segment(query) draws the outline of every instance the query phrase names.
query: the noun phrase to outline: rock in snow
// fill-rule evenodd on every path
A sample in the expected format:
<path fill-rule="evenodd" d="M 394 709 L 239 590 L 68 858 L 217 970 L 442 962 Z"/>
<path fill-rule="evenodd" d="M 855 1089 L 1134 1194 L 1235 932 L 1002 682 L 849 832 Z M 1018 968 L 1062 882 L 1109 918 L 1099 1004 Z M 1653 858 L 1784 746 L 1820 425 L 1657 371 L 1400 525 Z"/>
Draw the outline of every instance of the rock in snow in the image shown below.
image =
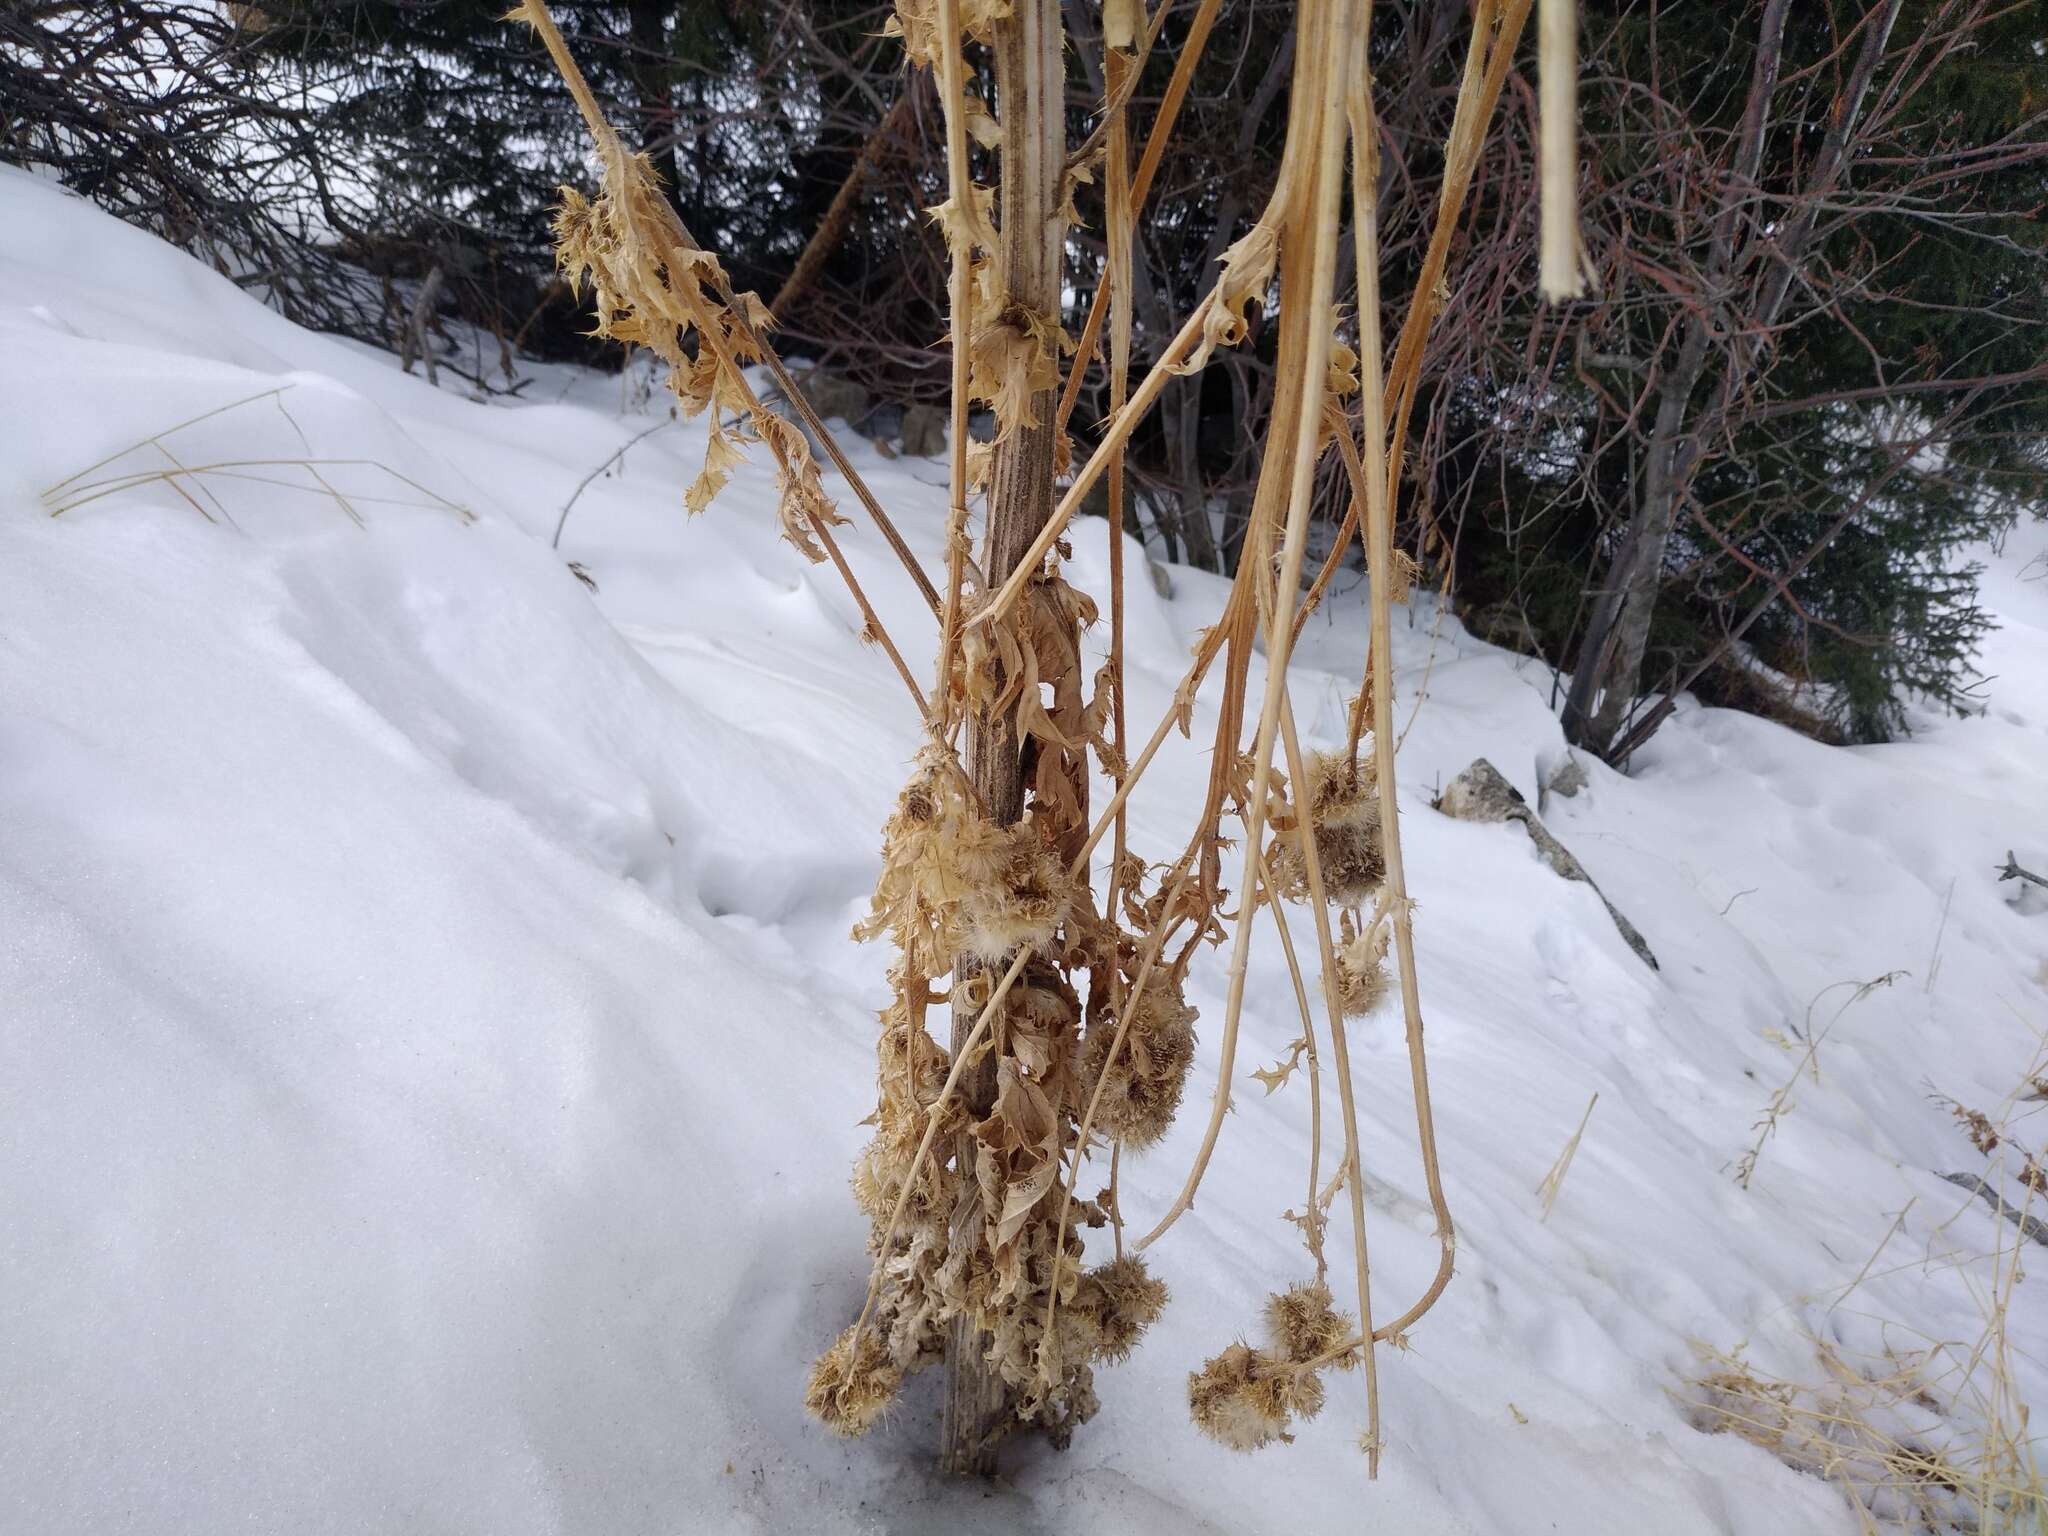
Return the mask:
<path fill-rule="evenodd" d="M 1436 805 L 1441 812 L 1458 819 L 1481 822 L 1515 821 L 1525 829 L 1540 858 L 1560 877 L 1588 884 L 1599 895 L 1618 931 L 1634 952 L 1654 970 L 1659 968 L 1657 959 L 1642 935 L 1605 895 L 1577 859 L 1545 827 L 1519 794 L 1489 761 L 1478 758 L 1445 787 Z M 1561 792 L 1568 798 L 1586 783 L 1585 769 L 1572 759 L 1576 775 Z"/>

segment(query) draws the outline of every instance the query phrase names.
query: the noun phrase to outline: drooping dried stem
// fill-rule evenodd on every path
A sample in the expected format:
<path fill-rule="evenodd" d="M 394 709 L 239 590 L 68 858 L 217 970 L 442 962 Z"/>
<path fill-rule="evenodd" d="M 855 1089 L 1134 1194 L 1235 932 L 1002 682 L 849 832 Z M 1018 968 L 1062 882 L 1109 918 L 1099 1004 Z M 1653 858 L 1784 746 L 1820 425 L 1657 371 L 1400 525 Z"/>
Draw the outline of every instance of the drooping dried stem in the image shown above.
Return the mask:
<path fill-rule="evenodd" d="M 1343 1004 L 1338 994 L 1338 966 L 1329 921 L 1329 908 L 1315 837 L 1304 835 L 1301 844 L 1321 957 L 1325 1004 L 1330 1027 L 1333 1067 L 1338 1083 L 1340 1108 L 1345 1132 L 1343 1170 L 1351 1211 L 1357 1298 L 1364 1341 L 1362 1351 L 1368 1406 L 1367 1454 L 1369 1479 L 1376 1479 L 1382 1447 L 1379 1389 L 1370 1297 L 1370 1271 L 1360 1137 Z M 1282 731 L 1290 772 L 1297 783 L 1306 782 L 1308 766 L 1297 739 L 1291 704 L 1283 698 Z"/>
<path fill-rule="evenodd" d="M 1302 1221 L 1306 1242 L 1316 1267 L 1318 1281 L 1326 1275 L 1327 1265 L 1318 1203 L 1323 1133 L 1320 1060 L 1310 1000 L 1285 913 L 1285 905 L 1275 889 L 1271 873 L 1262 852 L 1258 862 L 1260 898 L 1273 914 L 1304 1034 L 1301 1042 L 1307 1066 L 1310 1107 L 1310 1150 L 1307 1174 L 1307 1192 Z M 1315 874 L 1320 881 L 1320 866 Z"/>
<path fill-rule="evenodd" d="M 1367 499 L 1367 553 L 1371 590 L 1368 693 L 1371 705 L 1385 875 L 1383 897 L 1393 922 L 1420 1151 L 1440 1245 L 1439 1270 L 1422 1298 L 1391 1327 L 1398 1332 L 1432 1306 L 1450 1279 L 1455 1249 L 1454 1227 L 1442 1189 L 1429 1093 L 1411 915 L 1401 848 L 1393 723 L 1393 685 L 1391 659 L 1391 599 L 1395 577 L 1392 538 L 1391 476 L 1382 385 L 1378 269 L 1379 265 L 1375 154 L 1360 154 L 1354 161 L 1354 203 L 1359 224 L 1355 244 L 1361 323 L 1362 412 L 1365 434 L 1363 466 Z M 1362 84 L 1349 101 L 1356 144 L 1377 149 L 1368 83 Z M 1369 1317 L 1361 1318 L 1368 1351 L 1374 1334 Z"/>
<path fill-rule="evenodd" d="M 1289 454 L 1268 456 L 1252 512 L 1254 538 L 1286 508 L 1276 596 L 1267 630 L 1268 670 L 1253 753 L 1249 800 L 1244 813 L 1246 852 L 1241 890 L 1253 889 L 1292 640 L 1294 609 L 1298 601 L 1330 349 L 1338 206 L 1343 184 L 1344 98 L 1336 61 L 1351 57 L 1337 29 L 1327 9 L 1303 16 L 1304 44 L 1297 50 L 1294 104 L 1282 174 L 1282 229 L 1294 237 L 1282 240 L 1282 285 L 1296 300 L 1283 307 L 1273 437 L 1290 445 Z M 1228 1101 L 1248 966 L 1251 923 L 1245 913 L 1233 938 L 1218 1082 L 1205 1135 L 1179 1196 L 1137 1249 L 1149 1248 L 1190 1207 L 1217 1142 Z"/>
<path fill-rule="evenodd" d="M 1134 212 L 1143 205 L 1167 146 L 1221 4 L 1221 0 L 1203 0 L 1190 23 L 1130 188 L 1130 204 Z M 1109 297 L 1107 284 L 1097 288 L 1076 347 L 1061 399 L 1058 418 L 1061 430 L 1065 431 L 1099 339 Z M 1169 0 L 1159 0 L 1147 38 L 1155 37 L 1169 7 Z M 1123 103 L 1116 104 L 1117 116 L 1123 116 Z"/>
<path fill-rule="evenodd" d="M 595 206 L 566 193 L 557 227 L 564 259 L 579 269 L 606 264 L 597 281 L 619 289 L 600 312 L 600 330 L 651 345 L 668 362 L 687 409 L 710 408 L 714 418 L 706 469 L 689 496 L 693 507 L 715 494 L 737 452 L 715 419 L 722 402 L 731 402 L 754 426 L 775 457 L 784 491 L 785 529 L 813 560 L 821 549 L 840 573 L 862 614 L 865 634 L 882 646 L 923 715 L 926 707 L 922 692 L 829 531 L 835 515 L 824 500 L 807 446 L 794 428 L 769 416 L 743 375 L 736 346 L 780 369 L 754 317 L 759 300 L 733 292 L 718 261 L 691 238 L 672 206 L 654 190 L 653 173 L 642 156 L 630 155 L 598 104 L 543 0 L 523 0 L 507 17 L 525 22 L 540 37 L 578 106 L 605 168 L 605 190 Z M 813 414 L 806 416 L 936 610 L 937 596 L 889 521 Z M 700 353 L 693 363 L 676 340 L 682 326 L 696 331 Z M 810 411 L 783 370 L 777 374 L 801 413 Z M 792 513 L 817 548 L 807 544 L 790 518 Z M 631 317 L 619 322 L 614 308 Z"/>

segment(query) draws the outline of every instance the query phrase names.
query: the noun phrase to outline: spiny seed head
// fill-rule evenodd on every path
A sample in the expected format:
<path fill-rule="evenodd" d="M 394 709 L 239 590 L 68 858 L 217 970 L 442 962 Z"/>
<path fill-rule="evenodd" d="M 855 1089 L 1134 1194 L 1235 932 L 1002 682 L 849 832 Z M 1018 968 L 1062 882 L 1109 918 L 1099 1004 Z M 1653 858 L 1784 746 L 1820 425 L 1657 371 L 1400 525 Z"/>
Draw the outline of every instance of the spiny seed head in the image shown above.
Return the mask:
<path fill-rule="evenodd" d="M 928 977 L 946 974 L 962 955 L 998 965 L 1021 947 L 1042 948 L 1051 943 L 1070 905 L 1073 887 L 1063 864 L 1032 820 L 1004 827 L 982 816 L 961 766 L 949 749 L 935 744 L 920 753 L 915 770 L 884 830 L 883 869 L 868 915 L 853 928 L 855 938 L 865 940 L 889 934 L 900 947 L 905 974 Z"/>
<path fill-rule="evenodd" d="M 1265 1311 L 1272 1343 L 1280 1356 L 1297 1364 L 1315 1360 L 1355 1335 L 1356 1330 L 1351 1319 L 1333 1306 L 1332 1296 L 1326 1284 L 1319 1281 L 1299 1284 L 1270 1296 Z M 1355 1349 L 1329 1362 L 1339 1369 L 1349 1370 L 1359 1362 Z"/>
<path fill-rule="evenodd" d="M 1108 1135 L 1121 1138 L 1138 1150 L 1162 1138 L 1176 1113 L 1194 1054 L 1196 1011 L 1183 1001 L 1177 982 L 1155 970 L 1133 1009 L 1127 996 L 1130 1024 L 1112 1062 L 1111 1049 L 1117 1034 L 1117 1019 L 1105 1010 L 1092 1019 L 1082 1049 L 1082 1074 L 1092 1091 L 1097 1082 L 1103 1083 L 1096 1124 Z"/>
<path fill-rule="evenodd" d="M 1063 864 L 1052 850 L 1044 846 L 1032 824 L 1022 823 L 1003 829 L 1002 845 L 984 868 L 963 870 L 970 881 L 960 901 L 965 925 L 962 952 L 991 965 L 1007 961 L 1019 948 L 1042 948 L 1050 944 L 1068 905 L 1069 884 Z"/>
<path fill-rule="evenodd" d="M 1316 753 L 1305 765 L 1302 782 L 1296 786 L 1298 815 L 1305 815 L 1313 836 L 1326 896 L 1339 906 L 1362 905 L 1375 897 L 1386 873 L 1375 764 L 1369 756 L 1354 762 L 1347 753 Z M 1273 855 L 1274 879 L 1283 894 L 1298 897 L 1307 894 L 1307 871 L 1299 827 L 1279 839 Z"/>
<path fill-rule="evenodd" d="M 856 1341 L 856 1329 L 848 1328 L 818 1360 L 810 1373 L 805 1396 L 806 1410 L 839 1435 L 851 1437 L 864 1434 L 880 1420 L 901 1389 L 902 1373 L 890 1359 L 886 1347 L 873 1329 L 862 1331 Z"/>
<path fill-rule="evenodd" d="M 1054 1326 L 1056 1350 L 1052 1362 L 1056 1376 L 1063 1377 L 1071 1373 L 1074 1366 L 1104 1356 L 1104 1341 L 1100 1308 L 1089 1305 L 1084 1293 L 1077 1293 L 1075 1300 L 1056 1309 Z"/>
<path fill-rule="evenodd" d="M 1147 1327 L 1161 1314 L 1169 1296 L 1165 1283 L 1151 1276 L 1141 1257 L 1129 1255 L 1093 1269 L 1083 1277 L 1071 1308 L 1090 1311 L 1096 1319 L 1098 1338 L 1096 1357 L 1108 1363 L 1120 1363 L 1128 1357 Z"/>
<path fill-rule="evenodd" d="M 1287 1433 L 1289 1410 L 1295 1394 L 1274 1372 L 1275 1362 L 1240 1341 L 1206 1362 L 1201 1371 L 1189 1374 L 1189 1411 L 1196 1426 L 1220 1444 L 1247 1452 L 1290 1437 Z"/>
<path fill-rule="evenodd" d="M 1385 962 L 1389 926 L 1384 923 L 1367 935 L 1352 935 L 1348 915 L 1345 921 L 1345 939 L 1337 954 L 1337 992 L 1345 1017 L 1363 1017 L 1373 1012 L 1388 994 L 1390 981 Z"/>

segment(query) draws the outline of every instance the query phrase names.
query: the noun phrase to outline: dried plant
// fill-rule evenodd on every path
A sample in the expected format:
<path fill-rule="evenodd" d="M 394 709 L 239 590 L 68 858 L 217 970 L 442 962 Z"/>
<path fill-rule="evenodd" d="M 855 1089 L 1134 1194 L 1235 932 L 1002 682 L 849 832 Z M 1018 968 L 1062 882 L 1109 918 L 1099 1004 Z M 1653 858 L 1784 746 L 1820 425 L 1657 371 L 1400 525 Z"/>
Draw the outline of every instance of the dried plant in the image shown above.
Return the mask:
<path fill-rule="evenodd" d="M 468 522 L 475 514 L 400 471 L 372 458 L 318 456 L 284 399 L 294 386 L 288 384 L 242 397 L 185 419 L 107 455 L 42 491 L 41 498 L 52 517 L 76 511 L 106 497 L 153 484 L 165 485 L 208 522 L 234 522 L 216 487 L 254 484 L 312 496 L 331 503 L 358 527 L 364 524 L 363 506 L 388 505 L 447 511 Z M 306 451 L 303 455 L 185 461 L 171 443 L 175 436 L 204 422 L 264 402 L 272 403 Z M 379 495 L 358 489 L 346 492 L 336 484 L 337 471 L 371 471 L 418 497 Z M 139 458 L 149 462 L 126 468 L 116 467 Z"/>
<path fill-rule="evenodd" d="M 1802 1076 L 1810 1074 L 1814 1085 L 1820 1082 L 1818 1048 L 1847 1011 L 1880 988 L 1888 987 L 1908 973 L 1896 970 L 1862 982 L 1846 981 L 1834 983 L 1818 992 L 1807 1006 L 1803 1036 L 1806 1045 L 1784 1083 L 1776 1090 L 1752 1128 L 1758 1135 L 1736 1166 L 1736 1182 L 1748 1189 L 1765 1146 L 1781 1120 L 1795 1109 L 1795 1092 Z M 1822 998 L 1845 987 L 1852 989 L 1851 994 L 1817 1031 L 1813 1026 L 1813 1013 Z"/>
<path fill-rule="evenodd" d="M 1066 150 L 1061 10 L 1054 0 L 898 0 L 889 29 L 934 80 L 946 124 L 947 198 L 930 212 L 949 249 L 952 431 L 944 586 L 924 581 L 940 631 L 933 689 L 922 691 L 836 553 L 833 510 L 801 436 L 761 410 L 741 371 L 753 359 L 777 371 L 765 314 L 680 227 L 647 169 L 602 121 L 539 0 L 513 13 L 541 30 L 583 108 L 603 160 L 604 188 L 594 201 L 567 194 L 558 228 L 565 267 L 597 284 L 607 332 L 662 354 L 683 407 L 711 415 L 710 447 L 691 507 L 715 495 L 743 440 L 763 441 L 778 463 L 785 533 L 807 556 L 832 558 L 919 705 L 928 737 L 885 830 L 881 878 L 857 936 L 890 943 L 892 1003 L 880 1013 L 877 1106 L 853 1188 L 872 1224 L 870 1285 L 859 1317 L 816 1362 L 805 1402 L 830 1428 L 855 1435 L 879 1423 L 908 1372 L 947 1364 L 946 1465 L 987 1470 L 993 1441 L 1023 1423 L 1063 1440 L 1096 1409 L 1092 1368 L 1125 1358 L 1167 1300 L 1144 1255 L 1190 1207 L 1219 1142 L 1234 1078 L 1253 924 L 1269 912 L 1286 953 L 1302 1030 L 1285 1063 L 1254 1075 L 1276 1092 L 1306 1063 L 1310 1151 L 1299 1224 L 1315 1275 L 1269 1299 L 1265 1349 L 1235 1343 L 1190 1378 L 1190 1413 L 1215 1438 L 1245 1450 L 1274 1441 L 1324 1405 L 1323 1370 L 1361 1369 L 1369 1470 L 1381 1445 L 1376 1343 L 1403 1336 L 1449 1283 L 1455 1240 L 1437 1166 L 1395 775 L 1390 615 L 1414 569 L 1391 548 L 1402 445 L 1455 228 L 1531 0 L 1479 0 L 1430 249 L 1390 366 L 1379 337 L 1378 154 L 1363 0 L 1300 8 L 1286 152 L 1263 212 L 1223 256 L 1217 279 L 1134 389 L 1128 380 L 1135 225 L 1220 0 L 1201 0 L 1138 163 L 1132 166 L 1131 90 L 1166 9 L 1113 0 L 1103 6 L 1103 116 L 1078 153 Z M 1167 385 L 1242 343 L 1277 282 L 1282 302 L 1269 445 L 1234 586 L 1163 714 L 1134 754 L 1125 707 L 1122 538 L 1126 442 Z M 1399 986 L 1418 1142 L 1441 1252 L 1435 1277 L 1392 1321 L 1374 1325 L 1359 1119 L 1345 1029 Z M 1362 531 L 1372 583 L 1370 640 L 1344 748 L 1310 756 L 1299 742 L 1287 679 L 1290 647 L 1354 532 Z M 1228 942 L 1230 959 L 1207 1127 L 1179 1195 L 1141 1238 L 1126 1238 L 1120 1160 L 1158 1142 L 1186 1094 L 1198 1024 L 1184 987 L 1199 953 Z M 1152 864 L 1128 847 L 1127 799 L 1205 687 L 1218 699 L 1209 781 L 1184 847 Z M 1061 388 L 1060 266 L 1078 177 L 1104 186 L 1106 270 Z M 1061 574 L 1078 506 L 1105 475 L 1112 503 L 1108 658 L 1091 672 L 1080 645 L 1098 612 Z M 1322 464 L 1336 459 L 1352 498 L 1339 546 L 1306 584 L 1307 532 Z M 1076 468 L 1065 426 L 1106 328 L 1109 417 Z M 1349 1202 L 1356 1318 L 1336 1306 L 1323 1236 L 1338 1194 Z M 1343 1129 L 1337 1169 L 1324 1176 L 1321 1030 L 1326 1030 Z M 1339 224 L 1348 195 L 1360 302 L 1355 320 L 1337 312 Z M 1308 905 L 1321 990 L 1321 1024 L 1284 910 Z M 969 48 L 993 62 L 997 112 L 970 87 Z M 993 413 L 994 442 L 969 451 L 969 403 Z M 1001 150 L 1001 181 L 976 182 L 974 147 Z M 1084 1195 L 1085 1166 L 1107 1151 L 1107 1183 Z M 842 459 L 837 462 L 901 555 L 886 519 Z M 1091 1266 L 1087 1231 L 1105 1228 L 1109 1256 Z M 969 534 L 974 492 L 987 507 L 978 549 Z M 1114 787 L 1107 806 L 1089 805 L 1095 770 Z M 1234 898 L 1223 861 L 1242 851 Z M 928 1019 L 950 1003 L 950 1038 Z"/>
<path fill-rule="evenodd" d="M 1951 1276 L 1965 1288 L 1980 1321 L 1973 1337 L 1939 1338 L 1885 1317 L 1863 1314 L 1878 1330 L 1879 1345 L 1859 1352 L 1846 1345 L 1837 1313 L 1866 1280 L 1919 1201 L 1915 1199 L 1897 1214 L 1851 1282 L 1827 1297 L 1825 1330 L 1805 1335 L 1817 1370 L 1789 1378 L 1764 1371 L 1745 1358 L 1744 1347 L 1722 1350 L 1696 1345 L 1702 1367 L 1687 1381 L 1682 1400 L 1701 1429 L 1738 1434 L 1801 1470 L 1824 1478 L 1844 1491 L 1865 1531 L 2032 1533 L 2048 1530 L 2048 1491 L 2016 1369 L 2022 1356 L 2010 1332 L 2035 1199 L 2042 1195 L 2038 1158 L 2018 1147 L 2014 1130 L 2048 1047 L 2041 1045 L 1993 1116 L 1936 1095 L 2002 1172 L 2012 1172 L 2022 1192 L 2016 1208 L 1995 1198 L 1994 1245 L 1987 1253 L 1934 1247 L 1955 1217 L 1933 1226 L 1923 1255 L 1898 1266 L 1924 1277 Z"/>
<path fill-rule="evenodd" d="M 1581 1120 L 1537 1188 L 1537 1192 L 1542 1204 L 1541 1220 L 1547 1221 L 1562 1187 L 1599 1097 L 1596 1091 L 1590 1098 Z"/>

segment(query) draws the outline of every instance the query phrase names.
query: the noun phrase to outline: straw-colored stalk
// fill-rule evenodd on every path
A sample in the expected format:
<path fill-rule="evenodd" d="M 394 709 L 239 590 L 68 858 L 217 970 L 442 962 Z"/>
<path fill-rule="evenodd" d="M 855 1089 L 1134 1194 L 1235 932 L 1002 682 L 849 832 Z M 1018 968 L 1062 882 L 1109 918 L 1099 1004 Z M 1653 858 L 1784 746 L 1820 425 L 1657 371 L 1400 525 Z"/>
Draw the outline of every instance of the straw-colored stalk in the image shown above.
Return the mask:
<path fill-rule="evenodd" d="M 1596 1091 L 1591 1097 L 1580 1122 L 1539 1184 L 1536 1192 L 1541 1202 L 1541 1219 L 1547 1221 L 1552 1211 L 1598 1099 Z"/>
<path fill-rule="evenodd" d="M 1540 220 L 1539 282 L 1543 297 L 1554 303 L 1583 295 L 1585 288 L 1577 215 L 1577 0 L 1541 0 L 1539 19 L 1539 106 Z"/>

